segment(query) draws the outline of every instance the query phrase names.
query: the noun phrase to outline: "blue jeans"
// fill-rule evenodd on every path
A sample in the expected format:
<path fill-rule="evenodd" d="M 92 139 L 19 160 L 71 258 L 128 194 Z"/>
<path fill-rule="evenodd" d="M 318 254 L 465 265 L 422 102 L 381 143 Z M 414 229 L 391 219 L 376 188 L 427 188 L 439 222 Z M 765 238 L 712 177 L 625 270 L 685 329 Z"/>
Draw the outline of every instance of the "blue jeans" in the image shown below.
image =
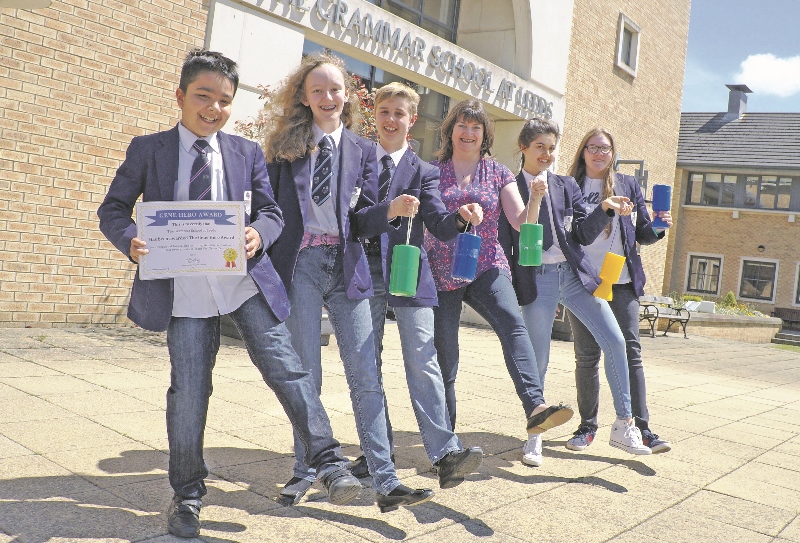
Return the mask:
<path fill-rule="evenodd" d="M 639 429 L 649 429 L 649 413 L 646 401 L 646 385 L 641 353 L 639 330 L 639 299 L 631 283 L 613 285 L 613 299 L 608 302 L 625 339 L 629 380 L 630 384 L 632 413 Z M 599 391 L 599 367 L 601 350 L 591 333 L 579 320 L 570 314 L 570 322 L 574 338 L 574 350 L 576 358 L 575 376 L 579 411 L 582 423 L 597 429 L 598 425 Z"/>
<path fill-rule="evenodd" d="M 549 361 L 550 343 L 554 318 L 559 302 L 572 312 L 590 331 L 600 346 L 605 356 L 605 373 L 610 386 L 617 418 L 631 418 L 630 390 L 625 352 L 625 341 L 608 303 L 604 300 L 595 297 L 587 291 L 567 262 L 556 264 L 543 264 L 539 269 L 536 276 L 537 298 L 531 303 L 522 307 L 522 313 L 536 354 L 541 382 L 544 383 L 545 376 Z"/>
<path fill-rule="evenodd" d="M 189 498 L 199 498 L 206 494 L 204 479 L 209 474 L 203 458 L 203 439 L 209 401 L 212 391 L 212 372 L 220 343 L 220 317 L 206 318 L 172 317 L 168 326 L 167 341 L 171 365 L 171 381 L 167 396 L 166 416 L 169 447 L 169 481 L 177 495 Z M 305 445 L 306 463 L 317 467 L 321 474 L 347 466 L 347 461 L 342 457 L 339 444 L 333 437 L 330 423 L 310 374 L 303 369 L 299 358 L 292 348 L 286 326 L 278 321 L 261 295 L 255 295 L 230 314 L 246 346 L 250 358 L 281 403 L 299 438 Z"/>
<path fill-rule="evenodd" d="M 450 291 L 437 291 L 439 307 L 434 308 L 435 344 L 439 363 L 444 381 L 446 401 L 452 429 L 456 426 L 456 402 L 455 383 L 459 362 L 459 344 L 458 339 L 462 302 L 466 303 L 488 322 L 500 340 L 507 369 L 524 408 L 527 418 L 537 406 L 544 403 L 542 384 L 537 366 L 537 358 L 521 315 L 515 293 L 510 279 L 498 269 L 494 268 L 483 273 L 466 286 Z"/>
<path fill-rule="evenodd" d="M 321 308 L 326 307 L 336 337 L 348 384 L 360 442 L 377 492 L 381 494 L 388 494 L 400 484 L 390 454 L 386 423 L 385 397 L 376 365 L 375 348 L 369 299 L 355 300 L 348 298 L 345 286 L 341 253 L 338 245 L 322 245 L 303 248 L 299 253 L 289 294 L 291 313 L 286 322 L 290 332 L 292 344 L 300 357 L 305 368 L 312 373 L 318 393 L 322 385 L 321 352 L 320 344 Z M 304 460 L 305 445 L 295 433 L 295 476 L 311 480 L 315 478 L 314 471 Z"/>
<path fill-rule="evenodd" d="M 382 360 L 383 340 L 387 306 L 387 299 L 386 288 L 383 273 L 383 267 L 382 258 L 379 253 L 378 255 L 367 255 L 371 275 L 374 292 L 374 296 L 369 299 L 375 344 L 376 362 L 378 373 L 378 377 L 382 386 L 383 385 L 382 374 Z M 389 440 L 390 448 L 390 452 L 394 452 L 393 432 L 388 412 L 388 403 L 385 402 L 384 407 L 386 414 L 387 435 Z"/>
<path fill-rule="evenodd" d="M 431 463 L 434 464 L 450 452 L 463 450 L 462 444 L 451 428 L 446 405 L 443 381 L 434 343 L 434 320 L 432 307 L 394 307 L 403 357 L 407 383 L 412 404 L 424 447 Z M 377 352 L 382 351 L 387 300 L 380 256 L 369 256 L 369 260 L 375 295 L 370 301 L 372 313 Z M 390 443 L 393 439 L 387 411 L 387 421 Z M 379 355 L 378 360 L 379 375 L 381 368 L 381 360 Z"/>

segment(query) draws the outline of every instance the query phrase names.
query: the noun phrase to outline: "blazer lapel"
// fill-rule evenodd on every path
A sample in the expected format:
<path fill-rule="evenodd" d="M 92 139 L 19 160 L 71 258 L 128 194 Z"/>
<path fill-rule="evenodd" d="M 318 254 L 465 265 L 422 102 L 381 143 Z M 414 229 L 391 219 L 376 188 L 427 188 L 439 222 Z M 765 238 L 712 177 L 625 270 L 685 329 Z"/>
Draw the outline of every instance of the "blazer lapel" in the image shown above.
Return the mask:
<path fill-rule="evenodd" d="M 244 201 L 244 183 L 246 166 L 244 156 L 231 146 L 226 134 L 220 133 L 217 134 L 217 140 L 219 144 L 222 157 L 228 198 L 229 201 Z"/>
<path fill-rule="evenodd" d="M 302 219 L 302 224 L 305 224 L 306 218 L 306 213 L 311 191 L 310 182 L 311 175 L 310 166 L 310 155 L 307 155 L 291 162 L 291 170 L 292 178 L 294 182 Z"/>
<path fill-rule="evenodd" d="M 401 194 L 402 190 L 406 189 L 415 189 L 419 190 L 422 187 L 410 187 L 409 183 L 416 170 L 415 165 L 417 157 L 409 147 L 403 155 L 397 166 L 393 177 L 391 181 L 390 189 L 387 196 L 387 200 L 391 201 L 395 197 Z"/>
<path fill-rule="evenodd" d="M 175 186 L 178 180 L 179 158 L 179 148 L 180 144 L 177 124 L 173 129 L 166 132 L 160 138 L 162 145 L 155 153 L 156 172 L 160 194 L 161 201 L 173 201 Z"/>
<path fill-rule="evenodd" d="M 337 187 L 338 195 L 337 202 L 338 208 L 336 209 L 342 234 L 346 236 L 344 225 L 347 224 L 347 219 L 350 207 L 350 202 L 356 182 L 360 175 L 361 157 L 362 151 L 356 142 L 355 137 L 352 133 L 343 128 L 340 144 L 341 147 L 339 155 L 339 171 L 337 181 Z"/>
<path fill-rule="evenodd" d="M 566 246 L 564 237 L 563 230 L 560 226 L 563 222 L 563 217 L 565 206 L 564 188 L 560 178 L 548 171 L 547 177 L 548 179 L 548 195 L 550 199 L 552 213 L 551 216 L 555 230 L 554 235 L 557 236 L 562 249 Z"/>

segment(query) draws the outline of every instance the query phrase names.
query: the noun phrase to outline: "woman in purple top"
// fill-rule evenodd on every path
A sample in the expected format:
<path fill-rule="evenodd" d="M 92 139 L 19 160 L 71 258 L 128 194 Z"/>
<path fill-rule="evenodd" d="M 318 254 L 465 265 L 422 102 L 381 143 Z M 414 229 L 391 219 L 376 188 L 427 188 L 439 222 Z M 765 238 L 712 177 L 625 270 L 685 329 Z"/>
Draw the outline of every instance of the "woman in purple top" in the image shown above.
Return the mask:
<path fill-rule="evenodd" d="M 517 229 L 526 217 L 526 210 L 513 175 L 505 166 L 488 157 L 493 140 L 493 125 L 480 101 L 466 100 L 455 106 L 444 121 L 441 129 L 442 145 L 437 154 L 439 159 L 435 164 L 441 169 L 440 188 L 442 199 L 449 212 L 467 203 L 478 202 L 483 210 L 482 222 L 477 218 L 472 222 L 481 225 L 474 230 L 482 239 L 476 278 L 472 282 L 452 278 L 451 273 L 455 241 L 441 242 L 426 232 L 425 245 L 437 287 L 438 305 L 434 310 L 435 344 L 444 381 L 447 406 L 453 430 L 456 422 L 455 383 L 459 361 L 458 336 L 462 302 L 466 303 L 488 322 L 500 339 L 507 368 L 525 410 L 528 434 L 537 434 L 568 421 L 573 413 L 572 409 L 562 405 L 546 407 L 534 352 L 517 303 L 511 280 L 508 262 L 498 240 L 497 227 L 501 209 L 513 220 Z M 461 226 L 466 231 L 471 225 L 462 219 Z M 532 211 L 538 214 L 538 207 Z"/>

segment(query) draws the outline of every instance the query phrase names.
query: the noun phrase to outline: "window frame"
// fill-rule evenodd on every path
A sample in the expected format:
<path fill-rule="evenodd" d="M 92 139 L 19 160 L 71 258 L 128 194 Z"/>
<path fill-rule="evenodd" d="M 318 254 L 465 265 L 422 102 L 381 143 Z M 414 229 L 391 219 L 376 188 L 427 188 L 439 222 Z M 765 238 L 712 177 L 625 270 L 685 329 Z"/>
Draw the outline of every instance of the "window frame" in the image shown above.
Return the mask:
<path fill-rule="evenodd" d="M 796 307 L 800 307 L 800 260 L 796 264 L 795 276 L 794 295 L 792 305 Z"/>
<path fill-rule="evenodd" d="M 737 283 L 737 299 L 745 300 L 758 303 L 774 304 L 777 292 L 780 260 L 756 257 L 740 256 L 739 277 Z M 742 284 L 744 267 L 746 262 L 757 262 L 774 264 L 775 266 L 774 270 L 772 294 L 771 299 L 750 297 L 742 294 Z"/>
<path fill-rule="evenodd" d="M 718 170 L 687 170 L 686 181 L 686 190 L 683 205 L 698 206 L 722 209 L 733 209 L 760 212 L 766 212 L 792 214 L 800 213 L 800 175 L 794 174 L 767 173 L 759 174 L 726 172 Z M 717 203 L 705 203 L 709 189 L 707 185 L 709 175 L 719 175 L 721 180 L 717 192 Z M 761 207 L 762 187 L 765 183 L 771 183 L 775 185 L 772 207 Z M 781 184 L 789 179 L 788 195 L 789 199 L 788 208 L 779 207 L 782 193 Z M 725 186 L 733 186 L 733 204 L 722 203 L 727 194 Z M 748 194 L 748 184 L 755 181 L 754 190 Z M 736 177 L 736 183 L 726 183 L 726 178 Z M 695 194 L 699 196 L 699 201 L 692 201 Z M 748 205 L 748 195 L 752 204 Z"/>
<path fill-rule="evenodd" d="M 629 75 L 635 78 L 637 74 L 639 56 L 639 52 L 641 41 L 641 30 L 639 26 L 623 13 L 620 13 L 618 22 L 616 50 L 615 57 L 615 65 Z M 623 48 L 625 44 L 624 36 L 627 29 L 631 34 L 630 45 L 630 65 L 623 60 Z"/>
<path fill-rule="evenodd" d="M 693 252 L 689 252 L 687 255 L 685 278 L 684 279 L 684 291 L 688 293 L 694 293 L 702 295 L 718 297 L 721 289 L 724 265 L 724 255 L 720 254 L 716 254 Z M 692 274 L 691 269 L 692 257 L 711 259 L 719 260 L 719 271 L 717 279 L 717 287 L 716 291 L 711 291 L 689 290 L 690 278 Z"/>
<path fill-rule="evenodd" d="M 421 28 L 424 28 L 423 23 L 427 23 L 444 31 L 450 33 L 450 38 L 442 37 L 454 44 L 456 43 L 461 0 L 453 0 L 455 3 L 453 14 L 453 18 L 449 26 L 446 22 L 436 19 L 425 14 L 425 0 L 420 0 L 420 8 L 418 9 L 409 5 L 403 0 L 375 0 L 375 4 L 390 12 L 390 4 L 413 14 L 417 16 L 417 21 L 412 21 L 399 15 L 403 19 Z M 434 32 L 429 29 L 428 31 Z"/>

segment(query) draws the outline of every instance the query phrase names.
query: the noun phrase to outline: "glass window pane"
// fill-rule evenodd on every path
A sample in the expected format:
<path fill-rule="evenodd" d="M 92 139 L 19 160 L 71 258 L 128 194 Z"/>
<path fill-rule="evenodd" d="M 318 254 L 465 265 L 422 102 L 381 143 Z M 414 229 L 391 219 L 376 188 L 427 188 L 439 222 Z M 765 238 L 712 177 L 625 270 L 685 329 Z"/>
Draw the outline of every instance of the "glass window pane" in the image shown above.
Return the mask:
<path fill-rule="evenodd" d="M 741 285 L 740 286 L 739 296 L 749 298 L 767 300 L 771 300 L 773 293 L 776 267 L 776 263 L 753 261 L 745 261 L 743 264 Z"/>
<path fill-rule="evenodd" d="M 435 34 L 440 37 L 449 41 L 453 41 L 454 37 L 454 33 L 452 29 L 448 27 L 446 28 L 442 26 L 435 23 L 429 19 L 425 18 L 422 22 L 421 27 Z"/>
<path fill-rule="evenodd" d="M 689 177 L 689 188 L 687 198 L 687 203 L 692 204 L 700 204 L 702 200 L 703 174 L 691 174 Z"/>
<path fill-rule="evenodd" d="M 633 34 L 631 30 L 626 27 L 623 30 L 622 45 L 621 58 L 620 60 L 632 68 L 631 53 L 633 38 Z"/>
<path fill-rule="evenodd" d="M 705 181 L 703 191 L 703 204 L 716 206 L 719 202 L 719 197 L 721 182 L 721 174 L 707 173 L 709 174 L 705 174 Z"/>
<path fill-rule="evenodd" d="M 439 22 L 448 27 L 452 27 L 454 24 L 456 0 L 425 0 L 424 3 L 423 14 Z"/>
<path fill-rule="evenodd" d="M 402 18 L 407 21 L 411 22 L 412 24 L 419 25 L 421 16 L 418 12 L 412 11 L 401 6 L 396 5 L 392 2 L 391 2 L 384 6 L 386 10 Z"/>
<path fill-rule="evenodd" d="M 422 9 L 422 0 L 390 0 L 384 3 L 402 5 L 418 11 Z"/>
<path fill-rule="evenodd" d="M 776 209 L 790 209 L 790 205 L 792 182 L 792 178 L 781 178 L 778 180 L 776 202 Z"/>
<path fill-rule="evenodd" d="M 745 207 L 753 208 L 758 207 L 758 194 L 759 176 L 747 176 L 746 182 L 744 204 Z"/>
<path fill-rule="evenodd" d="M 797 270 L 797 276 L 796 281 L 797 289 L 795 293 L 795 298 L 794 302 L 795 304 L 800 305 L 800 265 L 798 265 Z"/>
<path fill-rule="evenodd" d="M 735 202 L 735 196 L 737 180 L 737 175 L 724 175 L 721 189 L 720 200 L 720 206 L 733 206 Z"/>
<path fill-rule="evenodd" d="M 690 256 L 688 283 L 686 290 L 689 291 L 710 294 L 717 294 L 720 276 L 721 261 L 718 257 Z"/>
<path fill-rule="evenodd" d="M 777 177 L 773 176 L 762 176 L 761 179 L 759 195 L 759 207 L 763 209 L 775 209 L 776 193 Z"/>

